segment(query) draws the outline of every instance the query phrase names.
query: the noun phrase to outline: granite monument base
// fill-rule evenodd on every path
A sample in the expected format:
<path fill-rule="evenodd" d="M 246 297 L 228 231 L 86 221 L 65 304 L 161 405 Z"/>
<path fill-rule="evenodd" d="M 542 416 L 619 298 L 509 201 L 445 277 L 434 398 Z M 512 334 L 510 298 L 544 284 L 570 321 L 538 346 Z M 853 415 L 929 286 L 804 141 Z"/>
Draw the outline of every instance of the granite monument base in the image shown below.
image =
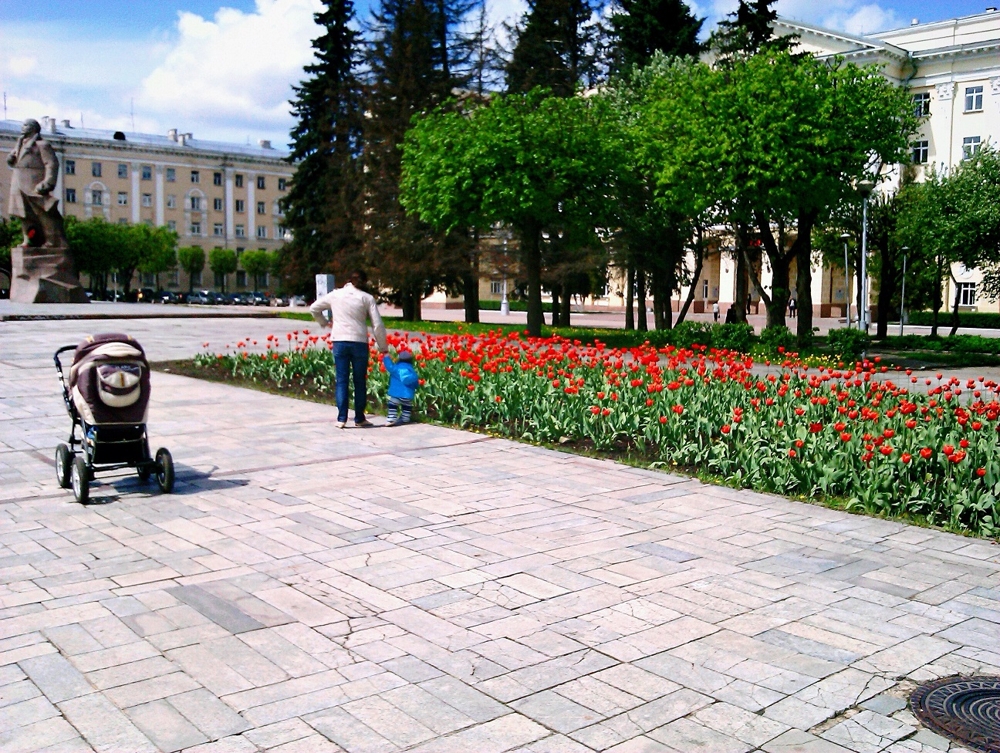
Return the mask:
<path fill-rule="evenodd" d="M 19 303 L 90 303 L 80 283 L 67 247 L 42 247 L 16 246 L 11 249 L 11 262 L 12 266 L 10 300 Z"/>

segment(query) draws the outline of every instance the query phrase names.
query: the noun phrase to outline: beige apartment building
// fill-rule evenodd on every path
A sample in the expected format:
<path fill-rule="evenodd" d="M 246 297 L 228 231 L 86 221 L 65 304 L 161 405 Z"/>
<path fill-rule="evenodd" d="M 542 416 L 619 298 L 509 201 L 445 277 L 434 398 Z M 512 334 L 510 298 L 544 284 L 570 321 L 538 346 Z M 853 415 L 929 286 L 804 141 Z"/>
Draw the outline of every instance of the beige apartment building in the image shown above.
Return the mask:
<path fill-rule="evenodd" d="M 172 128 L 163 136 L 79 128 L 48 117 L 41 119 L 43 137 L 52 144 L 62 165 L 56 190 L 63 215 L 84 219 L 98 216 L 115 223 L 140 223 L 168 227 L 178 233 L 180 246 L 199 246 L 206 250 L 206 268 L 192 280 L 180 269 L 160 276 L 160 285 L 169 290 L 185 291 L 190 287 L 222 289 L 222 279 L 215 279 L 207 266 L 208 252 L 214 248 L 232 248 L 239 256 L 245 249 L 278 249 L 287 239 L 279 203 L 296 168 L 286 161 L 287 152 L 274 148 L 268 141 L 247 145 L 201 140 Z M 21 121 L 0 121 L 0 148 L 5 156 L 14 146 L 20 134 Z M 254 281 L 240 270 L 225 281 L 227 291 L 251 289 Z M 9 179 L 0 179 L 0 212 L 7 213 Z M 132 286 L 153 286 L 153 280 L 137 278 Z"/>

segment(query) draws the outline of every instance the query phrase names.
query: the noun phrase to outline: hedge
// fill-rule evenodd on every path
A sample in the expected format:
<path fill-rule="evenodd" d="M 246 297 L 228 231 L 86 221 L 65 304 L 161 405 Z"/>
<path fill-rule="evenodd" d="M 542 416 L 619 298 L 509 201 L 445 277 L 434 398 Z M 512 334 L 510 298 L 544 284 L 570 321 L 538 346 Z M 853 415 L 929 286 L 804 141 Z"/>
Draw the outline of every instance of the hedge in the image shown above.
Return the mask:
<path fill-rule="evenodd" d="M 1000 313 L 978 312 L 959 312 L 959 326 L 965 328 L 977 328 L 1000 329 Z M 909 313 L 909 324 L 919 326 L 931 326 L 933 322 L 933 312 L 925 311 Z M 939 328 L 951 328 L 952 314 L 950 310 L 942 310 L 939 315 Z"/>

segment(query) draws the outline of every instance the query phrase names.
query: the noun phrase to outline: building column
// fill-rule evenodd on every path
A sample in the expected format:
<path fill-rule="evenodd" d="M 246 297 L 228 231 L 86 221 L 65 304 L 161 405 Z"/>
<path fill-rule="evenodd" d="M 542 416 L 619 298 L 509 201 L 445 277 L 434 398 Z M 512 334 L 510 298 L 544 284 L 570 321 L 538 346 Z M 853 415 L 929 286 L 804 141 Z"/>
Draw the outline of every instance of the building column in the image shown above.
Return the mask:
<path fill-rule="evenodd" d="M 247 203 L 246 207 L 247 221 L 247 238 L 256 242 L 256 202 L 255 198 L 256 182 L 256 175 L 252 173 L 247 173 L 246 177 L 247 183 Z"/>
<path fill-rule="evenodd" d="M 140 223 L 140 185 L 141 165 L 137 163 L 132 163 L 130 167 L 131 171 L 131 220 L 134 225 Z"/>
<path fill-rule="evenodd" d="M 822 261 L 817 262 L 813 261 L 810 266 L 811 278 L 811 293 L 814 316 L 822 316 L 821 308 L 822 304 L 827 302 L 823 300 L 824 280 L 826 271 Z"/>
<path fill-rule="evenodd" d="M 719 297 L 720 307 L 724 304 L 732 304 L 735 302 L 736 284 L 736 263 L 727 252 L 721 250 L 719 285 Z"/>
<path fill-rule="evenodd" d="M 158 164 L 155 168 L 155 194 L 154 198 L 155 206 L 155 222 L 156 226 L 163 226 L 165 223 L 165 207 L 164 184 L 164 167 Z"/>
<path fill-rule="evenodd" d="M 234 170 L 230 167 L 226 167 L 225 172 L 224 207 L 225 215 L 225 234 L 228 241 L 233 241 L 235 236 L 234 221 Z"/>

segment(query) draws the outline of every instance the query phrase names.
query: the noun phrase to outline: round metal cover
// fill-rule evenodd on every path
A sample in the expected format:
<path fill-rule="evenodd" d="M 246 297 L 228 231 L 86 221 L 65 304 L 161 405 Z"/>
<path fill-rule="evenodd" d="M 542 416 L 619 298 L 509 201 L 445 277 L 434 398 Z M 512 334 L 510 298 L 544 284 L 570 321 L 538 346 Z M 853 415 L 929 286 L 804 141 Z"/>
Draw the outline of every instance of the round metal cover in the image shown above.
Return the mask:
<path fill-rule="evenodd" d="M 913 713 L 929 728 L 970 748 L 987 753 L 1000 753 L 1000 677 L 985 676 L 975 677 L 952 676 L 940 679 L 919 687 L 911 694 L 910 703 Z"/>

